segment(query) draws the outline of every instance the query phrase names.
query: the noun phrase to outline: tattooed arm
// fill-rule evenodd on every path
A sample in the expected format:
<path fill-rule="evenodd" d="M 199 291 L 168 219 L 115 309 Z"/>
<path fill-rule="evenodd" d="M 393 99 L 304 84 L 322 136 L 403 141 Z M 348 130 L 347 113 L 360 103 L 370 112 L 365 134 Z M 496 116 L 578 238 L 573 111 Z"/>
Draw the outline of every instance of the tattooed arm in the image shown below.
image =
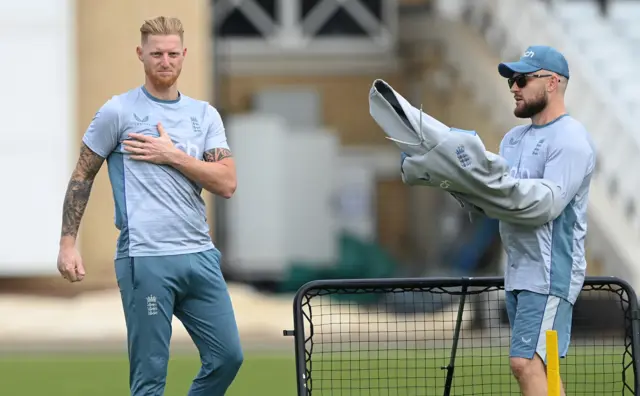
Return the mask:
<path fill-rule="evenodd" d="M 232 196 L 235 191 L 237 185 L 235 163 L 230 150 L 223 148 L 215 148 L 205 152 L 203 157 L 204 161 L 196 159 L 178 150 L 179 151 L 173 160 L 171 165 L 185 175 L 186 177 L 199 184 L 206 190 L 212 193 L 228 199 Z"/>
<path fill-rule="evenodd" d="M 83 143 L 81 147 L 79 158 L 68 185 L 64 201 L 63 208 L 61 239 L 61 245 L 74 246 L 81 220 L 88 202 L 94 179 L 99 170 L 104 162 L 103 158 L 92 151 Z"/>
<path fill-rule="evenodd" d="M 76 245 L 78 230 L 87 205 L 95 177 L 107 156 L 118 146 L 119 136 L 119 114 L 121 106 L 116 96 L 103 105 L 95 114 L 83 137 L 79 158 L 68 185 L 63 204 L 62 226 L 57 264 L 58 270 L 63 277 L 71 282 L 83 281 L 85 275 L 84 265 L 79 251 Z"/>

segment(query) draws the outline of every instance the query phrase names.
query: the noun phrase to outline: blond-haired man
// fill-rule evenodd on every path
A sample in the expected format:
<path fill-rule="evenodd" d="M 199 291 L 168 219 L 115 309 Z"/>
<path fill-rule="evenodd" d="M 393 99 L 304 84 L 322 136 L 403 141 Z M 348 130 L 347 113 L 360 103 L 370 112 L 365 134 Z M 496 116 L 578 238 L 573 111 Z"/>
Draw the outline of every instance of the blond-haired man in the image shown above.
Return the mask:
<path fill-rule="evenodd" d="M 78 162 L 70 180 L 64 202 L 58 268 L 62 276 L 71 282 L 81 281 L 85 275 L 82 259 L 75 245 L 77 233 L 91 190 L 94 178 L 106 158 L 115 204 L 115 224 L 120 233 L 116 247 L 115 270 L 126 320 L 130 368 L 130 388 L 132 396 L 164 395 L 173 314 L 183 323 L 200 352 L 202 366 L 190 389 L 189 396 L 224 395 L 244 360 L 231 301 L 219 264 L 221 255 L 210 239 L 204 203 L 200 195 L 202 188 L 229 199 L 236 189 L 236 171 L 221 118 L 216 109 L 207 103 L 188 97 L 178 90 L 177 83 L 187 51 L 183 44 L 183 25 L 177 18 L 158 17 L 144 22 L 141 28 L 141 44 L 136 50 L 145 72 L 145 84 L 108 100 L 98 111 L 85 133 Z"/>

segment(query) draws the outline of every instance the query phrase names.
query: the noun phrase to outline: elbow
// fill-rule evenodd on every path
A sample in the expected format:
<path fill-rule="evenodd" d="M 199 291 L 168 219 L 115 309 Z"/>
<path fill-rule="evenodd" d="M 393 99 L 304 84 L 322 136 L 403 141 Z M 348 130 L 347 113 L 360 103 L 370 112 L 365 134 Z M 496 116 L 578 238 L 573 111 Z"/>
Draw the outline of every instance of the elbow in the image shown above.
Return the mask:
<path fill-rule="evenodd" d="M 226 199 L 230 199 L 234 194 L 236 190 L 237 186 L 237 181 L 234 179 L 229 182 L 225 184 L 225 185 L 221 190 L 219 195 L 223 198 Z"/>

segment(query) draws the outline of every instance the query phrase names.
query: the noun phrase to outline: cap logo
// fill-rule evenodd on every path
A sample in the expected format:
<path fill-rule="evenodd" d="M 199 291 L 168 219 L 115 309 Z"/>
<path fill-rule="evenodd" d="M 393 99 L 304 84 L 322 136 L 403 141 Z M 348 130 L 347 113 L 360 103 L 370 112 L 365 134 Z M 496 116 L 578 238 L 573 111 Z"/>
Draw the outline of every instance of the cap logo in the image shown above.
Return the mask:
<path fill-rule="evenodd" d="M 523 57 L 533 58 L 535 56 L 535 52 L 531 51 L 526 51 L 523 55 Z"/>

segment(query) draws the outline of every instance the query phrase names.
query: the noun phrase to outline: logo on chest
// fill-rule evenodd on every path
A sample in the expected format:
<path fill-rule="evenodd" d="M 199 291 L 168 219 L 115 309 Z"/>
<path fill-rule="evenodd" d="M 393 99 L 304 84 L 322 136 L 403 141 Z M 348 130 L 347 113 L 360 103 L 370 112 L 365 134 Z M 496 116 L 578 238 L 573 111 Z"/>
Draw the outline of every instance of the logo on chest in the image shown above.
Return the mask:
<path fill-rule="evenodd" d="M 196 143 L 189 140 L 177 141 L 172 139 L 176 148 L 195 158 L 200 159 L 201 153 L 200 146 Z"/>
<path fill-rule="evenodd" d="M 510 172 L 511 176 L 515 178 L 523 179 L 538 178 L 542 177 L 544 170 L 544 162 L 537 153 L 524 156 L 511 167 Z"/>
<path fill-rule="evenodd" d="M 135 121 L 131 122 L 132 127 L 139 127 L 143 126 L 148 127 L 153 127 L 156 125 L 151 124 L 149 121 L 149 117 L 148 115 L 142 116 L 137 115 L 139 114 L 133 113 L 133 117 Z"/>
<path fill-rule="evenodd" d="M 197 118 L 192 116 L 193 117 L 190 117 L 192 129 L 195 134 L 200 135 L 202 132 L 200 125 Z"/>
<path fill-rule="evenodd" d="M 532 152 L 533 157 L 534 156 L 538 156 L 543 145 L 545 141 L 545 139 L 543 138 L 539 140 L 536 145 Z"/>
<path fill-rule="evenodd" d="M 515 178 L 524 179 L 537 178 L 542 177 L 544 171 L 546 147 L 545 143 L 546 139 L 544 138 L 535 138 L 528 140 L 521 140 L 522 148 L 510 147 L 504 151 L 505 157 L 510 166 L 510 175 Z"/>

